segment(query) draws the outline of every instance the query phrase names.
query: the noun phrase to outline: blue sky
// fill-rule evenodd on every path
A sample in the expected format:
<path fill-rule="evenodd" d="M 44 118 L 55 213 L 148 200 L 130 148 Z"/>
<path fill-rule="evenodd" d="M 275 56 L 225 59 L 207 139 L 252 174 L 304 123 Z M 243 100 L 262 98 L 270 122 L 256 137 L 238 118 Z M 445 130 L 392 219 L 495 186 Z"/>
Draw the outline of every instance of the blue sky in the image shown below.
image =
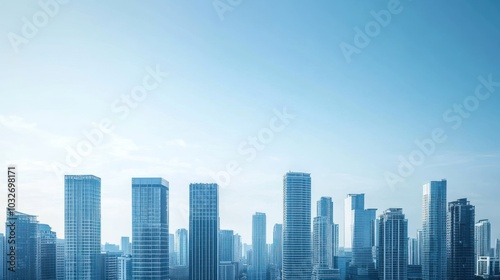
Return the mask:
<path fill-rule="evenodd" d="M 448 201 L 466 197 L 475 205 L 477 219 L 488 218 L 492 221 L 494 238 L 500 238 L 498 200 L 500 157 L 499 113 L 500 87 L 496 88 L 456 129 L 443 118 L 443 114 L 473 95 L 481 77 L 500 82 L 500 33 L 499 4 L 493 1 L 472 2 L 372 1 L 330 1 L 300 2 L 243 0 L 220 18 L 211 1 L 102 2 L 92 1 L 58 4 L 59 9 L 26 43 L 18 44 L 18 53 L 11 43 L 12 33 L 23 37 L 24 16 L 29 22 L 43 9 L 38 3 L 30 1 L 8 1 L 0 12 L 0 128 L 0 162 L 18 164 L 20 184 L 19 210 L 39 216 L 39 221 L 50 224 L 62 237 L 64 200 L 63 179 L 50 167 L 56 162 L 65 164 L 68 147 L 73 149 L 86 138 L 83 132 L 97 128 L 92 124 L 105 119 L 111 120 L 115 128 L 68 174 L 93 174 L 102 178 L 102 241 L 118 243 L 120 235 L 131 235 L 131 177 L 160 176 L 170 181 L 170 212 L 171 232 L 188 225 L 188 186 L 190 182 L 213 182 L 210 172 L 225 170 L 228 162 L 237 161 L 242 171 L 220 190 L 221 229 L 235 229 L 247 244 L 251 239 L 251 216 L 256 212 L 267 213 L 269 242 L 273 224 L 282 222 L 282 176 L 287 170 L 312 172 L 313 204 L 321 196 L 333 196 L 335 205 L 335 220 L 342 224 L 343 200 L 348 193 L 366 193 L 367 206 L 382 211 L 390 207 L 403 207 L 409 221 L 411 236 L 420 227 L 422 185 L 429 180 L 448 179 Z M 416 148 L 414 141 L 429 138 L 435 128 L 442 129 L 447 137 L 403 182 L 390 187 L 384 178 L 387 172 L 397 173 L 400 156 L 407 157 Z M 169 73 L 124 119 L 111 107 L 144 81 L 148 67 Z M 387 9 L 394 4 L 399 10 L 359 53 L 353 54 L 348 62 L 340 47 L 342 42 L 355 46 L 356 27 L 362 30 L 374 20 L 373 14 Z M 268 127 L 275 113 L 284 109 L 295 117 L 250 159 L 238 152 L 238 146 Z"/>

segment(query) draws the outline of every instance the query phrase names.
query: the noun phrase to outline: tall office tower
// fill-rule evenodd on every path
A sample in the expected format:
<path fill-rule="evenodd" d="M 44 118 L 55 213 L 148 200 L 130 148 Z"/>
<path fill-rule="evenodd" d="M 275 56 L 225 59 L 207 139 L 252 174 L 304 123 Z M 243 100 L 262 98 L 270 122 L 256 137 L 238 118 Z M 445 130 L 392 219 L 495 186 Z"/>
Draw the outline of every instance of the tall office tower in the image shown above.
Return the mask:
<path fill-rule="evenodd" d="M 131 255 L 123 255 L 119 257 L 118 256 L 119 274 L 118 280 L 131 280 L 133 279 L 132 272 L 132 259 Z"/>
<path fill-rule="evenodd" d="M 169 267 L 173 267 L 176 266 L 177 262 L 177 254 L 175 250 L 175 235 L 173 234 L 169 234 Z"/>
<path fill-rule="evenodd" d="M 423 244 L 424 246 L 423 230 L 419 229 L 418 231 L 417 229 L 417 236 L 418 250 L 418 254 L 417 261 L 418 261 L 417 265 L 422 265 L 423 255 Z"/>
<path fill-rule="evenodd" d="M 305 279 L 310 280 L 312 273 L 312 253 L 311 230 L 311 178 L 309 173 L 289 172 L 284 176 L 283 185 L 283 250 L 282 273 L 282 280 L 301 280 Z"/>
<path fill-rule="evenodd" d="M 423 280 L 440 280 L 447 279 L 447 271 L 446 232 L 446 224 L 447 226 L 446 211 L 447 183 L 445 179 L 441 181 L 431 181 L 423 186 L 422 215 L 423 244 L 422 259 L 422 276 Z"/>
<path fill-rule="evenodd" d="M 378 218 L 378 256 L 377 260 L 379 280 L 408 280 L 408 222 L 401 208 L 389 208 Z"/>
<path fill-rule="evenodd" d="M 56 279 L 59 280 L 65 280 L 65 240 L 63 239 L 57 239 L 56 242 Z"/>
<path fill-rule="evenodd" d="M 177 265 L 182 266 L 187 266 L 188 264 L 188 249 L 189 251 L 188 242 L 188 233 L 187 229 L 181 228 L 183 229 L 178 229 L 175 234 L 175 250 L 177 257 Z"/>
<path fill-rule="evenodd" d="M 500 239 L 496 239 L 496 243 L 495 256 L 498 259 L 500 259 Z"/>
<path fill-rule="evenodd" d="M 408 241 L 408 264 L 411 265 L 419 265 L 419 253 L 418 240 L 415 238 L 409 238 Z"/>
<path fill-rule="evenodd" d="M 57 256 L 56 247 L 56 233 L 52 231 L 50 226 L 46 224 L 38 224 L 38 240 L 39 244 L 38 249 L 38 262 L 39 260 L 38 269 L 39 280 L 52 280 L 56 279 Z"/>
<path fill-rule="evenodd" d="M 327 239 L 325 246 L 327 246 L 327 254 L 326 258 L 328 267 L 333 269 L 334 265 L 334 258 L 338 253 L 338 248 L 339 244 L 338 243 L 339 238 L 338 237 L 338 225 L 333 223 L 333 203 L 331 197 L 321 197 L 317 204 L 317 217 L 326 217 L 326 221 L 328 225 L 328 228 L 326 233 Z"/>
<path fill-rule="evenodd" d="M 123 255 L 130 255 L 131 253 L 130 242 L 130 238 L 128 237 L 121 237 L 121 250 Z"/>
<path fill-rule="evenodd" d="M 448 268 L 447 275 L 449 280 L 470 280 L 474 279 L 475 269 L 474 242 L 475 207 L 468 202 L 467 199 L 463 198 L 449 203 L 448 208 L 447 231 L 447 252 Z"/>
<path fill-rule="evenodd" d="M 65 256 L 66 260 L 65 265 L 65 274 L 66 280 L 92 280 L 97 279 L 98 275 L 97 269 L 101 246 L 101 179 L 92 175 L 65 175 L 65 233 L 66 249 Z"/>
<path fill-rule="evenodd" d="M 364 194 L 349 194 L 345 200 L 346 229 L 345 234 L 346 238 L 351 238 L 351 240 L 345 239 L 345 245 L 352 249 L 352 260 L 350 264 L 349 271 L 350 277 L 353 279 L 362 279 L 372 277 L 376 277 L 376 271 L 375 273 L 373 250 L 375 246 L 375 231 L 376 209 L 364 209 Z"/>
<path fill-rule="evenodd" d="M 253 256 L 252 265 L 250 268 L 250 280 L 266 280 L 267 260 L 266 230 L 266 214 L 257 212 L 253 215 L 252 220 L 252 245 L 253 251 L 252 258 Z"/>
<path fill-rule="evenodd" d="M 490 256 L 491 244 L 491 225 L 488 219 L 483 219 L 478 221 L 475 225 L 475 254 L 476 258 L 480 256 Z"/>
<path fill-rule="evenodd" d="M 118 258 L 122 256 L 122 252 L 101 252 L 99 264 L 99 269 L 100 277 L 96 279 L 105 280 L 118 280 L 120 275 L 119 271 L 120 269 L 120 265 L 118 259 Z"/>
<path fill-rule="evenodd" d="M 321 197 L 317 202 L 317 216 L 320 217 L 326 217 L 328 223 L 333 224 L 333 202 L 331 197 Z"/>
<path fill-rule="evenodd" d="M 162 178 L 132 178 L 132 271 L 133 279 L 168 279 L 169 275 L 169 215 L 168 211 L 169 207 L 169 182 Z"/>
<path fill-rule="evenodd" d="M 39 244 L 38 239 L 38 222 L 36 216 L 26 214 L 19 212 L 15 212 L 12 220 L 15 220 L 15 253 L 16 263 L 15 272 L 7 270 L 6 275 L 8 280 L 29 280 L 36 279 L 40 276 L 39 269 L 40 264 L 37 257 L 37 252 Z M 9 228 L 9 221 L 6 221 L 6 227 L 7 239 L 11 236 L 11 232 Z M 11 252 L 9 248 L 14 244 L 14 243 L 6 243 L 7 257 L 10 259 L 9 253 Z M 7 269 L 11 266 L 7 263 Z"/>
<path fill-rule="evenodd" d="M 233 257 L 233 262 L 240 262 L 242 257 L 242 246 L 241 237 L 239 234 L 235 234 L 233 237 L 233 250 L 234 248 Z"/>
<path fill-rule="evenodd" d="M 329 220 L 327 216 L 319 216 L 314 218 L 313 225 L 313 264 L 312 279 L 316 280 L 333 279 L 338 279 L 337 276 L 340 276 L 339 271 L 333 269 L 334 266 L 332 252 L 333 254 L 332 245 L 332 225 Z"/>
<path fill-rule="evenodd" d="M 340 240 L 339 229 L 339 224 L 337 224 L 333 223 L 331 229 L 332 227 L 332 235 L 333 251 L 332 256 L 333 259 L 337 256 L 339 255 L 339 244 Z M 333 267 L 335 267 L 334 264 Z"/>
<path fill-rule="evenodd" d="M 219 262 L 232 262 L 233 260 L 234 248 L 233 238 L 234 232 L 231 230 L 220 230 L 219 235 Z"/>
<path fill-rule="evenodd" d="M 6 266 L 7 261 L 6 258 L 7 254 L 6 249 L 6 242 L 5 235 L 1 233 L 0 234 L 0 278 L 1 280 L 5 280 L 6 270 L 7 269 Z"/>
<path fill-rule="evenodd" d="M 280 271 L 282 267 L 282 240 L 283 229 L 282 224 L 275 224 L 273 228 L 273 234 L 272 255 L 272 259 L 271 261 Z"/>
<path fill-rule="evenodd" d="M 208 184 L 196 183 L 190 185 L 190 190 L 189 237 L 189 280 L 211 280 L 218 279 L 219 266 L 218 253 L 219 210 L 219 205 L 218 184 Z"/>

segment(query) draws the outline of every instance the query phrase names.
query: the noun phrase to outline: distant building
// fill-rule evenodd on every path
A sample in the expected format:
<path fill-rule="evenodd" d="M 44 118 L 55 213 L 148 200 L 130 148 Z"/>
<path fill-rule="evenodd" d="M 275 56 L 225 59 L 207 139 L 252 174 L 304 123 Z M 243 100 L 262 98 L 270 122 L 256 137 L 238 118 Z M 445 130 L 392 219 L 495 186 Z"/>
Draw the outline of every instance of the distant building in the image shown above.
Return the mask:
<path fill-rule="evenodd" d="M 283 243 L 282 239 L 283 229 L 282 224 L 275 224 L 273 228 L 273 241 L 271 249 L 271 255 L 270 262 L 273 266 L 272 268 L 277 271 L 272 272 L 274 275 L 279 276 L 281 277 L 282 261 L 282 252 L 283 248 L 282 247 Z"/>
<path fill-rule="evenodd" d="M 40 277 L 40 265 L 38 257 L 37 259 L 39 242 L 38 241 L 38 224 L 37 217 L 20 212 L 16 212 L 13 218 L 15 218 L 15 229 L 16 263 L 15 272 L 7 270 L 6 275 L 8 280 L 32 280 Z M 8 225 L 9 223 L 7 220 L 6 225 L 6 231 L 8 237 L 10 232 Z M 7 254 L 9 254 L 10 250 L 7 250 Z M 10 266 L 7 263 L 7 268 Z M 6 247 L 9 248 L 10 245 Z"/>
<path fill-rule="evenodd" d="M 220 230 L 219 235 L 219 262 L 231 262 L 233 261 L 234 249 L 234 245 L 233 238 L 234 232 L 231 230 Z"/>
<path fill-rule="evenodd" d="M 121 280 L 131 280 L 133 279 L 132 268 L 132 257 L 129 255 L 123 255 L 119 257 L 118 256 L 119 275 L 118 279 Z"/>
<path fill-rule="evenodd" d="M 39 243 L 38 250 L 39 266 L 38 264 L 39 274 L 38 279 L 43 280 L 53 280 L 57 278 L 57 262 L 56 233 L 52 231 L 50 226 L 46 224 L 38 224 L 38 239 Z"/>
<path fill-rule="evenodd" d="M 474 254 L 474 233 L 475 207 L 472 205 L 464 198 L 449 203 L 448 208 L 447 243 L 447 250 L 448 270 L 447 274 L 449 280 L 474 280 L 474 273 L 475 261 Z"/>
<path fill-rule="evenodd" d="M 131 247 L 130 238 L 128 237 L 121 237 L 121 250 L 123 255 L 130 255 L 131 253 Z"/>
<path fill-rule="evenodd" d="M 6 274 L 7 264 L 6 242 L 5 235 L 1 233 L 0 234 L 0 280 L 5 280 Z"/>
<path fill-rule="evenodd" d="M 311 228 L 311 177 L 309 173 L 289 172 L 284 175 L 283 184 L 283 251 L 282 276 L 283 280 L 310 280 L 312 273 L 312 251 Z"/>
<path fill-rule="evenodd" d="M 102 247 L 102 251 L 107 252 L 121 252 L 119 245 L 115 244 L 111 244 L 106 242 Z"/>
<path fill-rule="evenodd" d="M 408 241 L 408 264 L 411 265 L 419 265 L 419 251 L 418 240 L 415 238 L 409 238 Z"/>
<path fill-rule="evenodd" d="M 242 250 L 243 252 L 241 237 L 239 234 L 234 234 L 233 237 L 233 247 L 234 251 L 233 256 L 233 262 L 240 262 L 242 258 Z"/>
<path fill-rule="evenodd" d="M 189 240 L 189 280 L 209 280 L 218 279 L 219 269 L 218 241 L 219 223 L 219 197 L 217 184 L 205 184 L 198 183 L 190 185 Z"/>
<path fill-rule="evenodd" d="M 266 214 L 257 212 L 253 215 L 252 220 L 252 244 L 253 252 L 252 256 L 253 258 L 251 267 L 249 269 L 250 280 L 266 280 L 267 264 L 267 257 L 266 234 Z"/>
<path fill-rule="evenodd" d="M 500 259 L 487 256 L 479 256 L 478 258 L 476 271 L 475 275 L 484 279 L 500 279 Z"/>
<path fill-rule="evenodd" d="M 442 280 L 447 279 L 447 262 L 446 239 L 446 231 L 447 221 L 446 212 L 447 183 L 445 179 L 441 181 L 432 181 L 423 186 L 422 215 L 423 244 L 422 259 L 422 276 L 424 280 Z"/>
<path fill-rule="evenodd" d="M 56 279 L 59 280 L 65 280 L 65 240 L 63 239 L 57 239 L 56 242 Z"/>
<path fill-rule="evenodd" d="M 162 178 L 132 178 L 132 259 L 132 273 L 134 279 L 168 279 L 169 275 L 169 218 L 168 214 L 169 196 L 169 182 Z"/>
<path fill-rule="evenodd" d="M 93 280 L 97 279 L 99 274 L 97 270 L 101 250 L 101 179 L 92 175 L 65 175 L 65 240 L 66 244 L 65 249 L 65 280 Z"/>
<path fill-rule="evenodd" d="M 188 243 L 188 238 L 189 238 L 187 229 L 178 229 L 175 234 L 175 251 L 177 258 L 176 256 L 177 263 L 176 261 L 177 266 L 187 266 L 188 264 L 188 254 L 189 250 Z"/>
<path fill-rule="evenodd" d="M 378 218 L 378 255 L 377 262 L 379 279 L 389 280 L 408 279 L 408 222 L 401 208 L 389 208 Z"/>
<path fill-rule="evenodd" d="M 95 279 L 104 280 L 118 280 L 120 276 L 119 272 L 120 270 L 120 264 L 118 258 L 122 256 L 121 252 L 102 252 L 99 261 L 98 265 L 98 269 L 100 276 Z"/>
<path fill-rule="evenodd" d="M 480 256 L 490 256 L 491 244 L 491 225 L 488 219 L 482 219 L 477 222 L 474 227 L 475 231 L 474 235 L 475 241 L 475 252 L 476 258 Z"/>

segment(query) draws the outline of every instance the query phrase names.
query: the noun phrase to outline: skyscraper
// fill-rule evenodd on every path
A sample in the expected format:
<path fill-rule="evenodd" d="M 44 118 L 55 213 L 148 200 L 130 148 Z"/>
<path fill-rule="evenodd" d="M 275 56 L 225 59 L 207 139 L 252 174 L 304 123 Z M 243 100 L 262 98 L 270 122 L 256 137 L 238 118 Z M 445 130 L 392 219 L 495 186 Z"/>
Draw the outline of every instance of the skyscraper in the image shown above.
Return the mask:
<path fill-rule="evenodd" d="M 491 244 L 491 225 L 488 219 L 483 219 L 478 221 L 475 225 L 475 252 L 476 258 L 480 256 L 490 256 Z"/>
<path fill-rule="evenodd" d="M 324 217 L 327 224 L 327 228 L 325 232 L 326 236 L 326 243 L 323 245 L 326 246 L 326 256 L 322 257 L 326 260 L 328 268 L 334 268 L 334 256 L 336 256 L 338 252 L 339 241 L 338 232 L 338 225 L 334 224 L 333 217 L 333 203 L 331 197 L 321 197 L 317 202 L 317 217 Z"/>
<path fill-rule="evenodd" d="M 408 222 L 405 217 L 401 208 L 389 208 L 378 218 L 378 255 L 377 262 L 379 279 L 384 280 L 404 280 L 408 279 L 408 274 L 407 270 L 408 266 Z"/>
<path fill-rule="evenodd" d="M 233 238 L 234 232 L 231 230 L 220 230 L 219 235 L 219 262 L 232 262 L 233 260 L 234 248 Z"/>
<path fill-rule="evenodd" d="M 57 239 L 56 242 L 56 279 L 59 280 L 65 280 L 65 240 L 63 239 Z"/>
<path fill-rule="evenodd" d="M 121 237 L 121 250 L 123 255 L 130 255 L 131 253 L 130 242 L 130 238 L 128 237 Z"/>
<path fill-rule="evenodd" d="M 474 279 L 475 270 L 474 243 L 474 234 L 475 208 L 464 198 L 449 203 L 448 208 L 447 237 L 447 256 L 448 264 L 447 279 L 452 280 L 470 280 Z"/>
<path fill-rule="evenodd" d="M 500 259 L 500 239 L 496 239 L 495 257 L 498 259 Z"/>
<path fill-rule="evenodd" d="M 445 179 L 441 181 L 431 181 L 423 186 L 422 215 L 423 244 L 422 259 L 422 276 L 423 280 L 440 280 L 447 279 L 447 269 L 446 234 L 446 227 L 447 223 L 446 214 L 446 203 L 447 183 Z"/>
<path fill-rule="evenodd" d="M 283 259 L 283 264 L 282 279 L 285 280 L 311 280 L 312 268 L 311 215 L 311 178 L 309 173 L 289 172 L 284 176 L 283 185 Z"/>
<path fill-rule="evenodd" d="M 418 240 L 415 238 L 409 238 L 408 241 L 408 261 L 409 265 L 419 265 L 419 253 Z"/>
<path fill-rule="evenodd" d="M 175 251 L 177 255 L 177 265 L 182 266 L 187 266 L 188 264 L 188 249 L 189 251 L 188 242 L 188 233 L 187 229 L 181 228 L 183 229 L 178 229 L 175 234 Z"/>
<path fill-rule="evenodd" d="M 92 280 L 97 279 L 98 275 L 97 268 L 100 255 L 101 241 L 101 179 L 92 175 L 65 175 L 65 231 L 66 251 L 65 274 L 66 280 Z"/>
<path fill-rule="evenodd" d="M 37 252 L 39 244 L 38 239 L 38 224 L 37 217 L 35 216 L 19 212 L 15 212 L 13 219 L 15 222 L 15 247 L 16 263 L 15 272 L 7 270 L 6 275 L 8 280 L 27 280 L 38 279 L 40 275 L 40 264 L 37 256 Z M 6 231 L 9 237 L 10 236 L 9 225 L 9 221 L 6 224 Z M 10 252 L 9 248 L 10 244 L 7 244 L 7 253 Z M 8 262 L 6 267 L 9 267 Z"/>
<path fill-rule="evenodd" d="M 282 224 L 275 224 L 273 228 L 273 235 L 272 254 L 272 258 L 271 262 L 275 265 L 277 269 L 281 270 L 282 266 L 282 241 L 283 229 Z"/>
<path fill-rule="evenodd" d="M 219 207 L 218 184 L 207 184 L 197 183 L 195 184 L 190 184 L 190 195 L 189 199 L 190 203 L 189 224 L 189 280 L 211 280 L 218 279 L 218 266 L 219 262 L 218 257 L 218 243 L 219 221 Z"/>
<path fill-rule="evenodd" d="M 234 234 L 233 239 L 233 250 L 234 248 L 233 257 L 233 262 L 240 262 L 242 257 L 242 247 L 241 236 L 238 234 Z"/>
<path fill-rule="evenodd" d="M 253 250 L 252 259 L 253 257 L 252 264 L 250 268 L 251 273 L 249 279 L 252 280 L 266 280 L 267 260 L 266 232 L 266 214 L 257 212 L 253 215 L 252 220 L 252 246 Z"/>
<path fill-rule="evenodd" d="M 422 265 L 423 256 L 423 246 L 424 244 L 423 231 L 422 229 L 418 229 L 417 232 L 418 254 L 417 261 L 418 261 L 417 265 Z"/>
<path fill-rule="evenodd" d="M 345 200 L 345 213 L 346 227 L 345 236 L 352 239 L 350 240 L 345 240 L 345 245 L 350 245 L 352 249 L 352 260 L 350 264 L 349 272 L 351 279 L 365 279 L 371 277 L 376 277 L 374 262 L 373 249 L 375 245 L 375 231 L 376 209 L 365 209 L 364 200 L 364 194 L 349 194 Z"/>
<path fill-rule="evenodd" d="M 56 265 L 57 256 L 56 249 L 56 233 L 52 231 L 50 226 L 46 224 L 39 224 L 38 227 L 38 259 L 39 263 L 38 268 L 38 275 L 39 275 L 37 279 L 42 280 L 53 280 L 57 278 Z"/>
<path fill-rule="evenodd" d="M 332 248 L 331 245 L 331 224 L 330 224 L 327 216 L 319 216 L 314 218 L 313 223 L 313 279 L 324 279 L 324 275 L 329 269 L 333 268 L 330 264 Z"/>
<path fill-rule="evenodd" d="M 168 279 L 169 275 L 169 218 L 168 214 L 169 196 L 169 182 L 162 178 L 132 178 L 132 273 L 133 279 Z"/>

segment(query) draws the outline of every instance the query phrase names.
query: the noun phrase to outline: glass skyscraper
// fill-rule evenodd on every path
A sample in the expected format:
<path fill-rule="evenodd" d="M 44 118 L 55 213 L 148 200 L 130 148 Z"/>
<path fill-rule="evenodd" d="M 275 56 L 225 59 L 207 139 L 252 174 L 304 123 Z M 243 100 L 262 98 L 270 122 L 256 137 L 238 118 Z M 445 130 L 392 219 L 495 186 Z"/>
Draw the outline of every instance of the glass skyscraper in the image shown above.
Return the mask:
<path fill-rule="evenodd" d="M 283 247 L 282 280 L 310 280 L 312 273 L 312 252 L 311 229 L 311 177 L 309 173 L 289 172 L 285 174 L 283 181 Z"/>
<path fill-rule="evenodd" d="M 101 241 L 101 179 L 92 175 L 65 175 L 65 239 L 66 243 L 65 250 L 65 274 L 66 280 L 95 280 L 98 276 L 97 266 L 100 255 Z"/>
<path fill-rule="evenodd" d="M 132 278 L 137 280 L 144 279 L 168 279 L 169 275 L 169 218 L 168 214 L 169 192 L 169 182 L 162 178 L 132 178 Z"/>
<path fill-rule="evenodd" d="M 53 280 L 57 278 L 57 273 L 56 269 L 57 265 L 56 240 L 56 233 L 52 231 L 50 226 L 46 224 L 38 224 L 38 239 L 39 243 L 38 250 L 39 261 L 38 272 L 40 280 Z"/>
<path fill-rule="evenodd" d="M 445 179 L 441 181 L 431 181 L 423 186 L 422 215 L 422 232 L 423 236 L 422 258 L 422 276 L 423 280 L 440 280 L 447 279 L 447 266 L 446 237 L 447 217 L 446 213 L 447 183 Z"/>
<path fill-rule="evenodd" d="M 15 220 L 15 227 L 16 265 L 15 272 L 7 270 L 6 275 L 6 280 L 29 280 L 38 279 L 40 275 L 39 273 L 40 265 L 37 252 L 39 244 L 38 239 L 38 224 L 37 217 L 35 216 L 19 212 L 15 212 L 14 218 Z M 7 221 L 6 226 L 7 239 L 10 232 Z M 9 244 L 6 244 L 7 248 L 7 253 L 9 253 Z M 7 263 L 7 267 L 9 267 L 9 263 Z"/>
<path fill-rule="evenodd" d="M 189 280 L 217 280 L 219 269 L 218 241 L 219 223 L 219 205 L 218 184 L 212 184 L 194 183 L 196 184 L 190 184 L 190 191 L 189 200 L 190 204 L 189 223 Z"/>
<path fill-rule="evenodd" d="M 65 240 L 63 239 L 57 239 L 56 242 L 56 279 L 59 280 L 65 280 Z"/>
<path fill-rule="evenodd" d="M 275 224 L 273 228 L 273 233 L 272 254 L 272 258 L 271 263 L 275 265 L 277 269 L 281 270 L 282 266 L 282 241 L 283 229 L 282 224 Z"/>
<path fill-rule="evenodd" d="M 175 250 L 177 257 L 177 265 L 182 266 L 187 266 L 188 264 L 188 249 L 189 251 L 188 242 L 188 233 L 187 229 L 182 228 L 184 229 L 180 229 L 176 230 L 175 237 Z"/>
<path fill-rule="evenodd" d="M 389 208 L 378 218 L 378 257 L 377 262 L 379 279 L 384 280 L 408 280 L 408 221 L 406 220 L 401 208 Z"/>
<path fill-rule="evenodd" d="M 483 219 L 478 221 L 475 225 L 475 253 L 476 257 L 481 256 L 490 256 L 491 246 L 491 225 L 488 219 Z"/>
<path fill-rule="evenodd" d="M 250 268 L 251 273 L 249 279 L 252 280 L 266 280 L 267 260 L 266 228 L 266 215 L 263 213 L 258 213 L 258 212 L 253 215 L 252 220 L 252 246 L 253 250 L 252 257 L 253 258 L 251 267 Z"/>
<path fill-rule="evenodd" d="M 447 231 L 447 256 L 448 264 L 447 279 L 452 280 L 473 280 L 475 273 L 474 240 L 475 207 L 472 205 L 464 198 L 449 203 L 448 208 Z"/>

